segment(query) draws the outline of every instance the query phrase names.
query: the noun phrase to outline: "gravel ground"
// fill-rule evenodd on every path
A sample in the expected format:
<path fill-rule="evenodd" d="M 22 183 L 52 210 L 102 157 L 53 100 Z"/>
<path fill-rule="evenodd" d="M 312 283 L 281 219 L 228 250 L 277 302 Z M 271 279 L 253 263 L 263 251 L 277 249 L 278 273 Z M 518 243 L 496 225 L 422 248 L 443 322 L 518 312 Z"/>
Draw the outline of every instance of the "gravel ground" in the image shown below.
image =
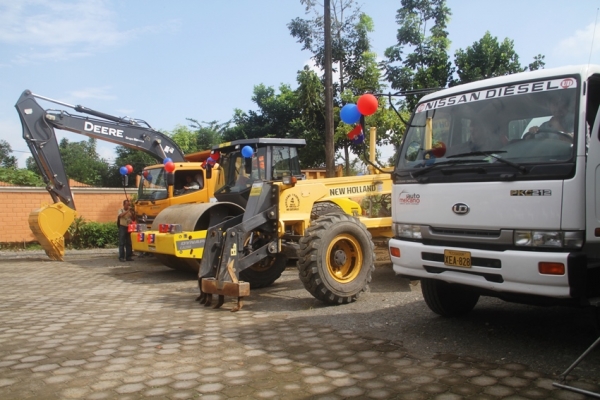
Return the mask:
<path fill-rule="evenodd" d="M 492 298 L 481 298 L 475 309 L 466 317 L 450 319 L 440 317 L 429 310 L 423 300 L 419 285 L 395 276 L 388 259 L 386 247 L 378 246 L 377 259 L 371 290 L 354 303 L 341 306 L 325 306 L 306 291 L 297 277 L 296 268 L 288 268 L 277 282 L 269 288 L 254 290 L 244 303 L 245 309 L 276 314 L 292 319 L 310 319 L 312 325 L 331 327 L 336 330 L 351 330 L 365 336 L 393 341 L 402 345 L 416 357 L 426 357 L 450 355 L 474 357 L 493 362 L 513 362 L 528 365 L 531 369 L 550 374 L 560 375 L 600 334 L 592 310 L 555 307 L 544 308 L 508 303 Z M 71 262 L 79 257 L 86 260 L 82 268 L 102 267 L 111 259 L 117 257 L 117 249 L 67 251 L 67 257 Z M 596 348 L 571 374 L 600 384 L 600 348 Z M 178 283 L 178 290 L 190 293 L 190 300 L 197 295 L 196 277 L 176 271 L 168 270 L 169 278 Z M 4 252 L 0 253 L 2 259 L 12 258 L 41 262 L 48 260 L 42 251 Z M 122 279 L 147 280 L 146 275 L 126 274 Z M 157 262 L 152 258 L 138 257 L 132 264 Z M 234 305 L 228 301 L 219 312 L 225 312 Z"/>

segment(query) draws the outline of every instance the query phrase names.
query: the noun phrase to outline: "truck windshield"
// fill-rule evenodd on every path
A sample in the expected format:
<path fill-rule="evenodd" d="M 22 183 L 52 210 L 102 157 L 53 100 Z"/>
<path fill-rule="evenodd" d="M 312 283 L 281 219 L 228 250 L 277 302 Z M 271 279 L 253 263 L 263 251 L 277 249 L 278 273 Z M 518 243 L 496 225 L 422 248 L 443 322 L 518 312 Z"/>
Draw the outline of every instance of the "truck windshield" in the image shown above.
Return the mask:
<path fill-rule="evenodd" d="M 412 118 L 404 139 L 396 171 L 399 177 L 427 176 L 434 181 L 463 180 L 490 180 L 505 179 L 507 170 L 517 178 L 532 171 L 533 166 L 543 166 L 535 169 L 535 174 L 557 177 L 557 173 L 571 173 L 573 168 L 542 168 L 554 164 L 573 164 L 577 127 L 577 101 L 579 82 L 574 76 L 540 81 L 517 83 L 499 87 L 479 88 L 473 91 L 428 100 L 419 104 Z"/>
<path fill-rule="evenodd" d="M 138 190 L 138 200 L 153 200 L 166 199 L 168 196 L 166 180 L 166 173 L 164 168 L 155 168 L 153 169 L 145 169 L 142 174 Z"/>

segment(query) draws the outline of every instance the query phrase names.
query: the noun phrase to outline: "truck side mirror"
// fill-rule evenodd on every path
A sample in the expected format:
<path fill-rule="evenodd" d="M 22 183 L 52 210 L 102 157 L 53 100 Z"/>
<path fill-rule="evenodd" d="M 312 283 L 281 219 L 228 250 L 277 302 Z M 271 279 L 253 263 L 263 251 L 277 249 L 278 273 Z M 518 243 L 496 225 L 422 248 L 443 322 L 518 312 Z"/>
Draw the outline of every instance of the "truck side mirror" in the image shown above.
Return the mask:
<path fill-rule="evenodd" d="M 175 180 L 174 173 L 170 172 L 166 174 L 166 182 L 168 186 L 173 186 L 175 182 Z"/>
<path fill-rule="evenodd" d="M 211 179 L 212 175 L 212 165 L 211 165 L 207 163 L 205 168 L 206 170 L 206 179 L 209 180 Z"/>
<path fill-rule="evenodd" d="M 250 157 L 246 158 L 244 158 L 244 167 L 246 175 L 250 175 L 252 171 L 252 158 Z"/>

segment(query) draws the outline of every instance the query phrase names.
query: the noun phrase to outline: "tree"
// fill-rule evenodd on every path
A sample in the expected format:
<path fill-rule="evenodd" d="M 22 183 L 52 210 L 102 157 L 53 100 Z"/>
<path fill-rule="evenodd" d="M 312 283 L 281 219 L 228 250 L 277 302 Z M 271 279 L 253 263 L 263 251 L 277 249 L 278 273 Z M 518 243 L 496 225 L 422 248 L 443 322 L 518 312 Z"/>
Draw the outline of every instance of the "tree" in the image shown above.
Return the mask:
<path fill-rule="evenodd" d="M 299 113 L 290 123 L 290 131 L 292 136 L 296 138 L 305 138 L 307 146 L 301 150 L 299 156 L 301 164 L 304 168 L 322 167 L 326 161 L 325 145 L 323 138 L 323 134 L 325 131 L 325 123 L 324 88 L 323 84 L 316 73 L 307 67 L 297 73 L 298 88 L 296 90 L 296 108 Z"/>
<path fill-rule="evenodd" d="M 222 142 L 222 132 L 229 126 L 229 122 L 222 123 L 222 124 L 215 120 L 208 122 L 199 122 L 197 119 L 187 118 L 190 123 L 191 128 L 195 129 L 196 141 L 196 151 L 208 150 Z"/>
<path fill-rule="evenodd" d="M 87 141 L 71 142 L 64 137 L 59 143 L 59 147 L 67 175 L 70 178 L 89 185 L 96 186 L 102 186 L 104 181 L 108 174 L 109 164 L 103 159 L 101 159 L 96 151 L 96 139 L 90 137 Z"/>
<path fill-rule="evenodd" d="M 290 122 L 295 118 L 300 116 L 300 111 L 297 107 L 297 98 L 296 94 L 289 85 L 285 84 L 280 85 L 278 94 L 274 88 L 260 84 L 254 87 L 252 100 L 258 107 L 258 111 L 249 110 L 248 113 L 236 108 L 232 120 L 234 127 L 224 130 L 223 139 L 226 141 L 249 138 L 272 137 L 282 138 L 291 137 L 290 132 Z"/>
<path fill-rule="evenodd" d="M 15 185 L 22 186 L 35 186 L 40 187 L 45 185 L 41 177 L 33 172 L 26 169 L 20 169 L 11 167 L 7 168 L 3 167 L 0 167 L 0 182 L 4 182 Z"/>
<path fill-rule="evenodd" d="M 18 165 L 17 158 L 12 155 L 12 149 L 9 143 L 4 140 L 0 140 L 0 167 L 16 169 Z"/>
<path fill-rule="evenodd" d="M 397 32 L 397 44 L 386 49 L 385 54 L 387 60 L 382 63 L 385 73 L 385 77 L 393 89 L 401 91 L 406 91 L 430 88 L 444 88 L 451 80 L 453 70 L 448 53 L 450 42 L 446 29 L 451 13 L 444 0 L 401 0 L 402 9 L 397 10 L 396 20 L 400 27 Z M 405 105 L 410 111 L 414 108 L 422 94 L 406 96 Z M 404 57 L 402 56 L 408 48 L 411 52 Z"/>
<path fill-rule="evenodd" d="M 134 172 L 128 180 L 128 187 L 134 187 L 137 181 L 132 177 L 138 174 L 140 174 L 144 167 L 162 162 L 162 160 L 158 160 L 149 154 L 136 149 L 132 149 L 122 146 L 117 146 L 115 150 L 116 151 L 116 155 L 114 164 L 110 166 L 107 178 L 104 183 L 104 186 L 109 187 L 121 187 L 123 180 L 122 176 L 120 173 L 120 167 L 127 165 L 131 165 Z"/>
<path fill-rule="evenodd" d="M 354 0 L 341 0 L 334 2 L 331 12 L 332 60 L 335 67 L 333 71 L 338 73 L 338 80 L 334 85 L 334 116 L 339 115 L 339 110 L 345 101 L 355 101 L 358 96 L 368 91 L 377 92 L 381 90 L 380 79 L 380 73 L 376 61 L 376 56 L 372 51 L 368 34 L 375 28 L 372 19 L 361 11 Z M 288 25 L 291 34 L 302 45 L 302 49 L 311 51 L 313 55 L 312 59 L 321 70 L 325 70 L 325 44 L 324 17 L 320 11 L 322 7 L 317 8 L 316 2 L 309 0 L 300 0 L 306 7 L 306 11 L 313 14 L 313 19 L 309 20 L 298 18 L 291 21 Z M 346 126 L 339 127 L 339 118 L 335 125 L 335 149 L 343 149 L 347 173 L 350 168 L 350 150 L 356 153 L 358 149 L 353 147 L 346 135 L 353 127 Z M 341 95 L 347 91 L 355 96 Z"/>
<path fill-rule="evenodd" d="M 63 138 L 59 144 L 59 152 L 65 168 L 66 175 L 70 178 L 85 184 L 96 186 L 103 186 L 109 175 L 109 164 L 103 159 L 101 159 L 96 151 L 96 139 L 90 138 L 86 141 L 74 142 L 70 142 L 67 138 Z M 35 173 L 41 174 L 32 156 L 26 160 L 27 169 Z"/>
<path fill-rule="evenodd" d="M 527 69 L 532 70 L 543 68 L 544 64 L 544 55 L 539 55 L 534 57 L 534 61 L 528 66 L 521 66 L 518 56 L 514 49 L 514 42 L 506 37 L 500 44 L 497 37 L 493 37 L 488 30 L 481 39 L 465 49 L 460 49 L 455 52 L 455 58 L 456 72 L 459 79 L 453 80 L 452 85 L 466 83 L 483 79 L 526 71 Z"/>

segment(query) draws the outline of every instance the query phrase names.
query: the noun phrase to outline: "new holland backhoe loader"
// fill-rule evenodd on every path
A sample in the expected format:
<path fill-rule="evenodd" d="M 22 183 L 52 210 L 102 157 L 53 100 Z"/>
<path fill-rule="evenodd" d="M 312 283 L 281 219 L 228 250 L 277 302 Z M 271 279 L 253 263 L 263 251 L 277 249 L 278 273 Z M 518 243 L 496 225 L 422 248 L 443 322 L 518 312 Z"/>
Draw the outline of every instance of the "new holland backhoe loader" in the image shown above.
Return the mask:
<path fill-rule="evenodd" d="M 243 297 L 249 295 L 250 287 L 255 288 L 268 286 L 278 279 L 286 266 L 288 257 L 297 257 L 300 277 L 308 291 L 316 298 L 330 304 L 352 303 L 368 286 L 374 266 L 374 247 L 372 236 L 391 236 L 391 217 L 364 216 L 360 201 L 365 196 L 382 197 L 391 194 L 391 181 L 389 173 L 375 173 L 363 176 L 302 180 L 296 149 L 304 145 L 304 140 L 272 139 L 265 138 L 232 142 L 215 148 L 220 152 L 221 164 L 208 174 L 218 171 L 221 179 L 217 184 L 214 195 L 219 203 L 211 204 L 174 206 L 160 213 L 156 218 L 153 231 L 141 231 L 132 234 L 133 250 L 153 252 L 174 261 L 186 259 L 199 270 L 200 301 L 209 306 L 213 294 L 219 295 L 217 306 L 223 305 L 225 295 L 238 297 L 238 304 L 233 310 L 241 309 Z M 188 215 L 188 220 L 183 224 L 177 223 L 181 215 Z"/>
<path fill-rule="evenodd" d="M 211 178 L 207 178 L 202 163 L 210 156 L 210 151 L 196 153 L 186 156 L 171 138 L 153 129 L 145 121 L 117 117 L 93 110 L 79 105 L 75 106 L 34 94 L 27 89 L 21 95 L 15 106 L 19 114 L 23 130 L 23 136 L 41 173 L 54 204 L 47 204 L 31 212 L 29 219 L 30 228 L 50 258 L 54 260 L 62 260 L 64 256 L 64 235 L 76 215 L 74 202 L 68 178 L 65 172 L 54 130 L 59 129 L 73 132 L 145 152 L 162 162 L 166 157 L 171 159 L 177 164 L 172 174 L 167 174 L 162 164 L 144 168 L 135 207 L 138 218 L 145 223 L 152 223 L 153 219 L 161 210 L 174 204 L 208 202 L 211 197 L 218 174 L 213 174 Z M 185 176 L 198 176 L 204 182 L 201 189 L 187 193 L 177 193 L 172 187 L 185 181 Z M 36 98 L 57 104 L 98 118 L 70 114 L 63 110 L 45 110 L 37 103 Z M 171 175 L 171 185 L 167 185 L 167 175 Z"/>

